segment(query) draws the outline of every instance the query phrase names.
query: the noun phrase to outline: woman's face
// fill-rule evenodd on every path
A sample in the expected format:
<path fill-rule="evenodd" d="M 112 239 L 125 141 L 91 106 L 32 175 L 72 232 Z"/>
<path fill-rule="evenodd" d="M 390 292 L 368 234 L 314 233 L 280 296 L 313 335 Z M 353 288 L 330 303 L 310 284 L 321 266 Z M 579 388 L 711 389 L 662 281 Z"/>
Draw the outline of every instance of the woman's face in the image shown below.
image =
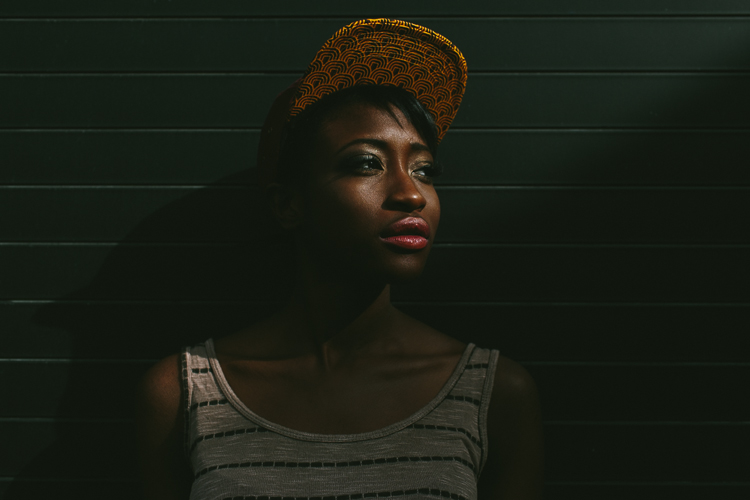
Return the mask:
<path fill-rule="evenodd" d="M 303 195 L 299 243 L 304 253 L 321 266 L 321 271 L 333 279 L 382 280 L 387 283 L 403 281 L 417 276 L 422 272 L 439 223 L 440 205 L 431 177 L 434 160 L 425 142 L 400 111 L 392 108 L 393 115 L 367 104 L 354 104 L 342 109 L 322 127 L 309 167 L 311 174 Z"/>

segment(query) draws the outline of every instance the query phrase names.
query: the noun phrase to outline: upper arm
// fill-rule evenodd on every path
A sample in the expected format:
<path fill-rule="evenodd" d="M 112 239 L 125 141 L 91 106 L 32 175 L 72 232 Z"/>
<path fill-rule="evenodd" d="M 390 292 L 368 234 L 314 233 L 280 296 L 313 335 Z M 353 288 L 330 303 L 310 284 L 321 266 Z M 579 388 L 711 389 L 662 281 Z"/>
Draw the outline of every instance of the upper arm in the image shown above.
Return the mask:
<path fill-rule="evenodd" d="M 504 357 L 499 358 L 488 413 L 488 457 L 479 482 L 479 498 L 497 500 L 529 500 L 541 498 L 543 462 L 543 447 L 539 401 L 535 383 L 526 370 L 518 364 Z"/>
<path fill-rule="evenodd" d="M 190 490 L 191 474 L 183 449 L 183 424 L 179 358 L 174 355 L 161 361 L 148 370 L 140 382 L 136 395 L 135 414 L 138 451 L 141 473 L 146 499 L 188 499 Z"/>

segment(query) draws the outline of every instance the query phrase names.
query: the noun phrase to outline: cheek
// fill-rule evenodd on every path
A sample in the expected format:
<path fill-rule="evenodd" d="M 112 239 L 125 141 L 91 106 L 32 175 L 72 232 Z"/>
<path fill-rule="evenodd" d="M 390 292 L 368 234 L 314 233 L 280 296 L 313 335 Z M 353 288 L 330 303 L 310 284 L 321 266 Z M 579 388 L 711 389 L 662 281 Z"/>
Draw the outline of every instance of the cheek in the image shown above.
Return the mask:
<path fill-rule="evenodd" d="M 441 210 L 440 201 L 437 193 L 433 187 L 432 197 L 428 199 L 427 210 L 429 211 L 434 222 L 433 223 L 436 231 L 440 220 L 441 214 Z"/>
<path fill-rule="evenodd" d="M 433 186 L 422 192 L 424 197 L 425 197 L 426 203 L 425 207 L 422 212 L 422 215 L 425 219 L 429 223 L 432 235 L 432 240 L 434 243 L 434 237 L 437 231 L 439 225 L 441 214 L 441 209 L 439 197 Z"/>
<path fill-rule="evenodd" d="M 377 214 L 379 207 L 376 194 L 360 186 L 349 186 L 345 189 L 332 189 L 323 191 L 311 202 L 310 211 L 310 230 L 326 237 L 328 240 L 336 241 L 349 246 L 362 237 L 377 234 Z"/>

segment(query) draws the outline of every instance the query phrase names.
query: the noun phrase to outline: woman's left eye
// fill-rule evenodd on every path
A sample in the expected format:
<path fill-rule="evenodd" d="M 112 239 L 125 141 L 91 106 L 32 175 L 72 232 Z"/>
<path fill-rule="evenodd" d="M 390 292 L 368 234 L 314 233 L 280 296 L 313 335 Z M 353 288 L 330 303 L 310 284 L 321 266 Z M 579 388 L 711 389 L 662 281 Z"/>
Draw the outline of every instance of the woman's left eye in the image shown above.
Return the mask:
<path fill-rule="evenodd" d="M 436 177 L 440 175 L 440 170 L 438 166 L 432 163 L 428 163 L 417 168 L 413 171 L 417 176 L 426 180 L 431 180 Z"/>

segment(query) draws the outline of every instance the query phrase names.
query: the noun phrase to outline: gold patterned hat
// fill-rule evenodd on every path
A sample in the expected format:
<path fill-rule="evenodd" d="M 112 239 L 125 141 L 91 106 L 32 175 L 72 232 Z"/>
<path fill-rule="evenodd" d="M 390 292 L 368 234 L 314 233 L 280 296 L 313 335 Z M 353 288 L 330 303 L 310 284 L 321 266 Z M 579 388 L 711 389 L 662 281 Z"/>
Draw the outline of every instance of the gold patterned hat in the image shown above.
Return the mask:
<path fill-rule="evenodd" d="M 263 185 L 273 179 L 278 157 L 283 124 L 326 95 L 357 85 L 380 85 L 400 87 L 409 92 L 430 112 L 435 120 L 439 142 L 443 138 L 458 111 L 465 90 L 467 78 L 467 65 L 459 49 L 443 36 L 427 28 L 401 20 L 381 19 L 365 19 L 350 24 L 337 31 L 320 49 L 302 77 L 279 95 L 274 102 L 264 124 L 258 151 L 259 182 Z"/>
<path fill-rule="evenodd" d="M 467 68 L 465 60 L 459 49 L 443 36 L 419 25 L 398 20 L 382 19 L 367 19 L 352 23 L 340 29 L 322 46 L 309 66 L 299 85 L 290 112 L 291 118 L 325 95 L 356 85 L 383 85 L 400 87 L 412 93 L 434 117 L 438 130 L 438 139 L 443 138 L 458 110 L 464 93 L 467 79 Z"/>

